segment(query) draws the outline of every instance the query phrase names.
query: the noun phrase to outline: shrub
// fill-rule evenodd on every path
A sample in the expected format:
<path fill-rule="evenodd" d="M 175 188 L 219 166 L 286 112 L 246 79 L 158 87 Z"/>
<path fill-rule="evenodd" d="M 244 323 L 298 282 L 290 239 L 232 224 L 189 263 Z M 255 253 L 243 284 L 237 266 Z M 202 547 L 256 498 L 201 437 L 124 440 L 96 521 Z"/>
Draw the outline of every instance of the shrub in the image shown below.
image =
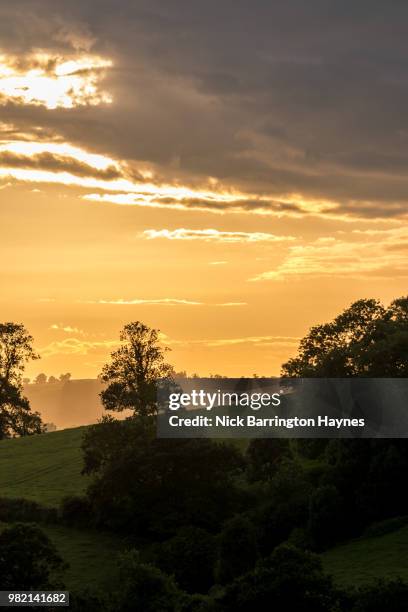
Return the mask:
<path fill-rule="evenodd" d="M 252 569 L 256 562 L 258 553 L 257 540 L 255 527 L 247 517 L 239 515 L 227 521 L 219 537 L 220 542 L 219 565 L 218 569 L 219 581 L 224 584 L 229 582 L 251 569 Z"/>
<path fill-rule="evenodd" d="M 180 587 L 190 593 L 206 593 L 214 581 L 214 567 L 217 554 L 215 537 L 202 529 L 193 527 L 187 527 L 178 531 L 177 535 L 156 547 L 155 564 L 163 571 L 173 576 Z"/>
<path fill-rule="evenodd" d="M 182 596 L 173 579 L 165 574 L 159 569 L 153 565 L 141 563 L 137 550 L 131 550 L 121 555 L 119 564 L 120 574 L 120 589 L 115 595 L 113 609 L 117 612 L 132 612 L 136 611 L 151 612 L 175 612 L 178 606 Z"/>
<path fill-rule="evenodd" d="M 336 595 L 330 578 L 323 573 L 320 560 L 317 556 L 297 549 L 288 545 L 281 545 L 268 557 L 258 562 L 255 569 L 242 576 L 227 586 L 225 593 L 221 600 L 224 612 L 271 612 L 285 612 L 292 610 L 299 612 L 333 612 L 336 608 Z"/>
<path fill-rule="evenodd" d="M 16 524 L 3 530 L 0 534 L 0 590 L 31 590 L 52 588 L 55 577 L 53 576 L 64 568 L 65 564 L 58 554 L 53 544 L 45 533 L 35 525 L 21 524 Z"/>
<path fill-rule="evenodd" d="M 352 608 L 352 612 L 405 612 L 408 608 L 408 584 L 399 579 L 386 581 L 381 580 L 373 584 L 362 587 L 357 593 L 355 603 Z"/>
<path fill-rule="evenodd" d="M 90 526 L 92 518 L 90 505 L 88 500 L 86 497 L 78 496 L 65 496 L 61 502 L 60 507 L 60 514 L 63 522 L 70 526 L 83 527 Z"/>
<path fill-rule="evenodd" d="M 13 522 L 17 521 L 24 522 L 35 522 L 47 524 L 52 523 L 58 523 L 58 512 L 56 508 L 45 507 L 34 501 L 21 498 L 10 499 L 6 498 L 0 498 L 0 521 L 5 522 Z"/>

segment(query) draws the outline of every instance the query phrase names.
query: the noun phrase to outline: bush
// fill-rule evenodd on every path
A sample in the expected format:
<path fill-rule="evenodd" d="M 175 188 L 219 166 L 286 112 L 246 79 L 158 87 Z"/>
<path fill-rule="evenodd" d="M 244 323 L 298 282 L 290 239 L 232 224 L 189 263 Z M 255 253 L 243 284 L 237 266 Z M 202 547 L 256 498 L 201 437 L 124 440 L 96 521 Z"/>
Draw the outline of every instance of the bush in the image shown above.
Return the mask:
<path fill-rule="evenodd" d="M 70 599 L 69 612 L 113 612 L 112 607 L 108 601 L 104 599 L 102 595 L 84 591 L 86 592 L 76 593 L 70 592 Z"/>
<path fill-rule="evenodd" d="M 374 523 L 367 527 L 364 531 L 363 535 L 366 537 L 375 537 L 391 533 L 400 529 L 408 524 L 408 516 L 401 516 L 403 517 L 398 517 L 379 522 Z"/>
<path fill-rule="evenodd" d="M 408 608 L 408 584 L 399 579 L 395 580 L 383 581 L 360 588 L 357 593 L 355 603 L 352 608 L 352 612 L 406 612 Z"/>
<path fill-rule="evenodd" d="M 153 565 L 141 563 L 137 551 L 131 550 L 121 556 L 119 564 L 120 572 L 120 590 L 115 594 L 113 609 L 117 612 L 133 612 L 137 611 L 150 612 L 175 612 L 179 606 L 182 596 L 173 579 L 165 574 L 159 569 Z"/>
<path fill-rule="evenodd" d="M 88 495 L 97 525 L 123 533 L 155 539 L 171 538 L 181 527 L 191 525 L 215 532 L 221 523 L 235 511 L 241 494 L 236 485 L 235 476 L 242 469 L 243 457 L 233 445 L 206 439 L 157 439 L 155 429 L 155 421 L 151 418 L 136 417 L 123 422 L 104 422 L 89 428 L 84 436 L 84 444 L 86 472 L 96 476 L 88 490 Z"/>
<path fill-rule="evenodd" d="M 329 440 L 322 438 L 308 439 L 304 439 L 296 439 L 294 443 L 296 450 L 300 456 L 309 459 L 316 459 L 321 458 L 325 450 Z"/>
<path fill-rule="evenodd" d="M 88 500 L 86 497 L 78 496 L 65 496 L 61 502 L 60 507 L 60 513 L 62 521 L 69 526 L 82 527 L 86 527 L 90 525 L 92 521 L 92 517 L 90 505 Z"/>
<path fill-rule="evenodd" d="M 347 533 L 347 524 L 346 511 L 344 507 L 343 500 L 335 487 L 331 485 L 325 485 L 314 490 L 310 496 L 308 528 L 312 540 L 320 550 L 328 547 L 341 539 L 344 534 Z"/>
<path fill-rule="evenodd" d="M 21 524 L 16 524 L 3 530 L 0 534 L 0 590 L 25 590 L 48 589 L 54 586 L 59 588 L 58 581 L 54 584 L 55 575 L 66 566 L 58 554 L 53 544 L 45 533 L 35 525 Z"/>
<path fill-rule="evenodd" d="M 13 522 L 17 521 L 22 522 L 34 522 L 47 524 L 58 523 L 58 509 L 45 507 L 36 502 L 21 498 L 10 499 L 8 498 L 0 498 L 0 521 L 5 522 Z"/>
<path fill-rule="evenodd" d="M 226 587 L 225 593 L 221 600 L 224 612 L 285 612 L 292 610 L 299 612 L 334 612 L 336 604 L 336 595 L 330 578 L 323 573 L 320 560 L 317 556 L 297 549 L 288 545 L 281 545 L 269 557 L 258 562 L 255 569 L 239 578 Z"/>
<path fill-rule="evenodd" d="M 223 610 L 218 602 L 212 598 L 207 596 L 195 594 L 196 595 L 190 595 L 183 597 L 177 612 L 223 612 Z"/>
<path fill-rule="evenodd" d="M 273 477 L 283 459 L 291 456 L 289 441 L 285 439 L 278 439 L 261 438 L 251 440 L 246 452 L 248 480 L 253 481 L 268 481 Z"/>
<path fill-rule="evenodd" d="M 240 515 L 229 520 L 225 525 L 219 539 L 220 543 L 219 561 L 218 574 L 220 583 L 224 584 L 229 582 L 251 569 L 252 569 L 256 562 L 258 554 L 257 540 L 255 527 L 247 517 Z"/>
<path fill-rule="evenodd" d="M 170 575 L 174 575 L 176 581 L 180 587 L 190 593 L 206 593 L 214 581 L 214 567 L 217 555 L 215 538 L 203 529 L 191 527 L 181 529 L 174 537 L 156 547 L 155 563 L 161 570 Z"/>
<path fill-rule="evenodd" d="M 268 501 L 259 509 L 253 513 L 253 521 L 259 529 L 259 544 L 262 554 L 269 554 L 279 544 L 287 540 L 293 528 L 303 526 L 307 523 L 308 511 L 308 499 L 310 492 L 310 485 L 302 468 L 298 463 L 291 461 L 285 461 L 280 466 L 271 483 L 269 488 Z"/>

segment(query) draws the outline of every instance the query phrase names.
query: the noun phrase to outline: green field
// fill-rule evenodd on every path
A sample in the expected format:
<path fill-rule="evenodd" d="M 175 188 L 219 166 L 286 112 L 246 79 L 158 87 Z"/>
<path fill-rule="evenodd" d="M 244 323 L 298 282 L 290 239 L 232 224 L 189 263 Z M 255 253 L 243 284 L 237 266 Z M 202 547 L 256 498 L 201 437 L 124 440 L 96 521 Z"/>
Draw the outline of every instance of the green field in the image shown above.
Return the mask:
<path fill-rule="evenodd" d="M 398 576 L 408 581 L 408 525 L 393 532 L 381 536 L 360 538 L 330 550 L 322 555 L 324 569 L 333 576 L 338 584 L 346 585 L 360 585 L 377 578 L 394 578 Z"/>
<path fill-rule="evenodd" d="M 62 576 L 64 582 L 68 590 L 82 591 L 85 587 L 94 590 L 105 585 L 110 585 L 116 579 L 118 554 L 122 548 L 122 544 L 119 539 L 99 532 L 88 531 L 53 525 L 40 525 L 41 528 L 53 542 L 60 555 L 68 565 Z M 8 524 L 0 523 L 0 530 L 6 528 Z"/>
<path fill-rule="evenodd" d="M 81 475 L 82 463 L 82 455 L 80 446 L 85 427 L 80 427 L 73 429 L 69 429 L 16 439 L 4 440 L 0 442 L 0 497 L 23 498 L 35 501 L 46 506 L 57 506 L 64 496 L 83 493 L 88 483 L 88 478 Z"/>
<path fill-rule="evenodd" d="M 89 479 L 81 475 L 82 463 L 81 442 L 85 427 L 68 429 L 25 438 L 0 441 L 0 497 L 23 498 L 35 501 L 44 506 L 57 506 L 63 497 L 67 495 L 84 493 Z M 86 530 L 75 529 L 57 525 L 41 525 L 41 529 L 46 532 L 55 545 L 61 556 L 70 565 L 63 576 L 68 589 L 79 589 L 85 586 L 91 588 L 112 581 L 115 576 L 117 555 L 121 547 L 121 540 L 108 535 Z"/>

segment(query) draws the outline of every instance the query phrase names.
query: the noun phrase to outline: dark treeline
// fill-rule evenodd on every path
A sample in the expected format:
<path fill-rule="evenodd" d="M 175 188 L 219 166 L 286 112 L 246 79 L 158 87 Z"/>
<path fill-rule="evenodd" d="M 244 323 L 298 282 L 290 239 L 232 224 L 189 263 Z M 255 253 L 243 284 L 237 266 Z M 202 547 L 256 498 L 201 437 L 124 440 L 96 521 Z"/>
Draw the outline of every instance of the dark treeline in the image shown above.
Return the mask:
<path fill-rule="evenodd" d="M 310 440 L 254 439 L 249 442 L 200 439 L 157 439 L 155 428 L 155 380 L 174 375 L 158 342 L 158 332 L 137 321 L 124 327 L 121 346 L 103 369 L 102 403 L 110 411 L 132 410 L 134 416 L 120 421 L 109 416 L 87 429 L 83 440 L 84 472 L 93 478 L 85 496 L 65 498 L 58 514 L 66 524 L 120 534 L 126 541 L 126 550 L 119 559 L 120 581 L 108 594 L 74 594 L 72 609 L 162 612 L 251 612 L 255 611 L 340 612 L 401 612 L 408 610 L 408 584 L 397 578 L 356 589 L 340 589 L 322 569 L 319 553 L 343 541 L 360 535 L 373 524 L 396 520 L 408 522 L 408 494 L 404 485 L 408 469 L 408 444 L 406 440 L 352 439 Z M 360 300 L 328 324 L 315 326 L 301 342 L 298 356 L 283 365 L 282 374 L 290 377 L 408 376 L 408 298 L 400 298 L 386 308 L 374 300 Z M 50 551 L 50 543 L 43 540 L 43 566 L 52 568 L 27 587 L 16 577 L 16 588 L 45 588 L 63 562 Z M 33 532 L 26 534 L 27 547 L 39 537 Z M 0 581 L 5 571 L 0 565 Z"/>

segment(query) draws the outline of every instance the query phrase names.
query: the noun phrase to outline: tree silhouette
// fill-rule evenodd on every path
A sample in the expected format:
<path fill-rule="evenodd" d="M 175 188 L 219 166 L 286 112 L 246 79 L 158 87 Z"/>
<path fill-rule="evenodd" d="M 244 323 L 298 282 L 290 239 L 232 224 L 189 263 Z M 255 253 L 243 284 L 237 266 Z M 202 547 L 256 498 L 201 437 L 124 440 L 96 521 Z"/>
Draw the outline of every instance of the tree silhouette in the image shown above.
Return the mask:
<path fill-rule="evenodd" d="M 40 384 L 38 385 L 46 384 L 47 382 L 47 376 L 43 373 L 39 373 L 36 377 L 34 381 L 35 384 Z"/>
<path fill-rule="evenodd" d="M 282 375 L 289 377 L 406 377 L 408 373 L 408 296 L 394 300 L 387 309 L 378 300 L 368 299 L 358 300 L 331 322 L 313 327 L 300 343 L 298 356 L 282 365 Z"/>
<path fill-rule="evenodd" d="M 33 339 L 22 324 L 8 323 L 0 324 L 0 439 L 37 433 L 41 433 L 43 429 L 40 414 L 31 411 L 28 399 L 22 395 L 23 381 L 23 374 L 26 362 L 39 358 L 32 348 Z"/>
<path fill-rule="evenodd" d="M 18 523 L 4 529 L 0 535 L 0 585 L 1 589 L 13 590 L 18 589 L 25 590 L 54 588 L 61 585 L 55 583 L 55 574 L 63 570 L 66 566 L 48 536 L 39 528 L 35 525 Z"/>
<path fill-rule="evenodd" d="M 159 330 L 153 329 L 138 321 L 126 324 L 120 335 L 122 346 L 111 354 L 111 362 L 105 365 L 102 371 L 101 380 L 109 385 L 100 394 L 105 409 L 114 411 L 133 410 L 134 414 L 145 416 L 157 413 L 156 389 L 157 381 L 161 379 L 173 380 L 173 368 L 164 361 L 164 352 L 170 349 L 159 347 Z"/>

